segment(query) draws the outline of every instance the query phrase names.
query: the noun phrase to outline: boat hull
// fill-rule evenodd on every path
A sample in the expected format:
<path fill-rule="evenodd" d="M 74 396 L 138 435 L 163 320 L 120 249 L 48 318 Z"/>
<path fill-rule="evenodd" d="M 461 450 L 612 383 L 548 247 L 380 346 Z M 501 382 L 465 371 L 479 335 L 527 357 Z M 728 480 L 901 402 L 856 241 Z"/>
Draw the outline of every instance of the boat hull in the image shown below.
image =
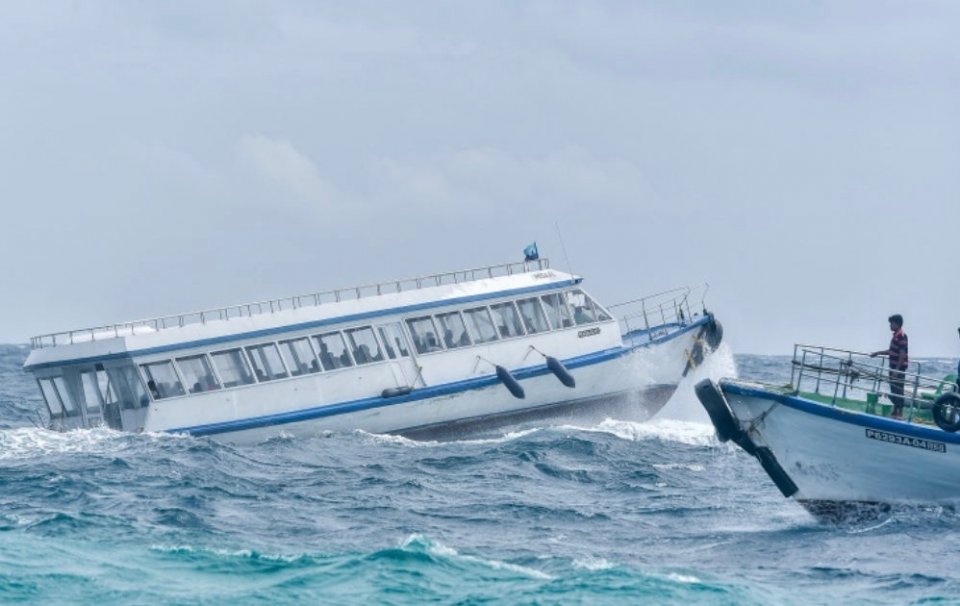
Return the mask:
<path fill-rule="evenodd" d="M 233 419 L 186 427 L 152 427 L 148 416 L 146 430 L 208 435 L 227 441 L 245 443 L 261 441 L 279 435 L 315 435 L 320 432 L 362 430 L 374 433 L 395 433 L 420 438 L 460 435 L 525 421 L 548 418 L 583 421 L 596 420 L 611 416 L 639 421 L 649 419 L 665 405 L 676 388 L 691 358 L 691 351 L 700 341 L 710 322 L 702 321 L 642 346 L 614 349 L 588 356 L 562 360 L 576 381 L 576 387 L 568 388 L 543 364 L 512 371 L 525 391 L 524 399 L 514 397 L 495 375 L 482 375 L 469 380 L 423 387 L 395 397 L 376 396 L 317 406 L 274 407 L 269 414 L 254 416 L 236 415 Z M 275 395 L 267 392 L 268 385 L 261 386 L 257 397 L 266 401 L 290 402 L 289 394 L 278 390 Z"/>
<path fill-rule="evenodd" d="M 719 388 L 734 422 L 734 435 L 727 435 L 747 451 L 768 450 L 774 459 L 766 462 L 759 456 L 767 472 L 785 495 L 792 497 L 820 517 L 834 517 L 848 509 L 859 510 L 895 505 L 938 504 L 960 504 L 960 437 L 937 428 L 834 407 L 757 385 L 733 381 L 722 381 Z M 719 433 L 722 424 L 707 407 Z M 708 406 L 699 392 L 701 402 Z"/>

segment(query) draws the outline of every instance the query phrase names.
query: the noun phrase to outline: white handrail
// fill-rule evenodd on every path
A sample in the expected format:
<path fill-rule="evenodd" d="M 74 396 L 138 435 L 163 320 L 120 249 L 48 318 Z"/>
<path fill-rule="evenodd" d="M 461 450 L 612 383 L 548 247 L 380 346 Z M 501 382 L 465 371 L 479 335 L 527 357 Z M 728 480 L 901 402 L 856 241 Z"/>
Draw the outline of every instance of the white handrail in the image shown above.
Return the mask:
<path fill-rule="evenodd" d="M 138 320 L 76 330 L 53 333 L 31 337 L 31 348 L 36 349 L 72 344 L 77 339 L 88 341 L 136 334 L 137 328 L 146 328 L 155 331 L 195 324 L 203 324 L 211 320 L 227 320 L 312 306 L 317 306 L 346 299 L 358 299 L 385 294 L 480 280 L 550 269 L 549 259 L 541 258 L 536 260 L 493 265 L 350 287 L 294 296 Z"/>

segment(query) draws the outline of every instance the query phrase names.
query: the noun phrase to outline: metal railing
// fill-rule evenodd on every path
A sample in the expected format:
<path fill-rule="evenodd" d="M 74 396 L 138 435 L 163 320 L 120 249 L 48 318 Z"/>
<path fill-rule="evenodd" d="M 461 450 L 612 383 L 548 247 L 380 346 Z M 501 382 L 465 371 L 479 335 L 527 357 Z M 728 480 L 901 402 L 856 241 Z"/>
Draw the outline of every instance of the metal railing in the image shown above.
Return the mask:
<path fill-rule="evenodd" d="M 188 325 L 268 314 L 333 303 L 407 291 L 546 270 L 550 268 L 549 258 L 543 258 L 536 260 L 494 265 L 351 287 L 295 296 L 152 318 L 76 330 L 47 334 L 31 338 L 31 348 L 36 349 L 149 333 L 172 328 L 181 328 Z"/>
<path fill-rule="evenodd" d="M 901 378 L 893 379 L 904 387 L 902 396 L 892 392 L 890 370 L 885 356 L 872 357 L 869 353 L 812 345 L 796 344 L 794 348 L 790 388 L 798 393 L 813 394 L 823 397 L 835 406 L 841 401 L 855 400 L 865 402 L 868 412 L 874 412 L 873 408 L 880 405 L 879 397 L 902 397 L 905 411 L 909 408 L 908 420 L 912 420 L 919 408 L 928 408 L 936 395 L 954 388 L 955 384 L 944 379 L 924 376 L 921 362 L 911 362 Z"/>
<path fill-rule="evenodd" d="M 688 323 L 694 318 L 695 314 L 691 312 L 689 300 L 692 294 L 702 288 L 706 292 L 708 285 L 704 285 L 693 289 L 686 287 L 675 288 L 639 298 L 607 306 L 607 309 L 617 316 L 620 324 L 621 334 L 626 335 L 639 331 L 650 332 L 651 328 L 657 329 L 671 325 L 684 325 Z M 651 334 L 651 338 L 658 336 Z"/>

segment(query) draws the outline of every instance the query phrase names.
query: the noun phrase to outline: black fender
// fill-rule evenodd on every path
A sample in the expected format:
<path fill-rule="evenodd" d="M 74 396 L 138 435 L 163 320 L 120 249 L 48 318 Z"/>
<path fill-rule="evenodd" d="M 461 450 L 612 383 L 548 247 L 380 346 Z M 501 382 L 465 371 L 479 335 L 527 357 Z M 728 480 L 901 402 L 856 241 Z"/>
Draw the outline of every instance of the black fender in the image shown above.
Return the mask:
<path fill-rule="evenodd" d="M 790 497 L 798 492 L 798 488 L 786 472 L 779 463 L 772 451 L 766 447 L 757 447 L 755 455 L 760 462 L 763 468 L 781 492 L 784 497 Z"/>
<path fill-rule="evenodd" d="M 714 350 L 719 346 L 723 338 L 723 325 L 711 314 L 710 319 L 705 332 L 705 338 L 709 346 Z"/>
<path fill-rule="evenodd" d="M 412 387 L 408 386 L 403 386 L 401 387 L 396 387 L 384 389 L 381 394 L 381 398 L 389 398 L 401 396 L 409 394 L 412 390 Z"/>
<path fill-rule="evenodd" d="M 932 415 L 934 420 L 939 427 L 945 431 L 953 433 L 960 429 L 960 395 L 954 392 L 941 394 L 935 401 L 932 408 Z"/>
<path fill-rule="evenodd" d="M 695 384 L 695 392 L 715 428 L 718 439 L 723 443 L 731 440 L 740 428 L 721 391 L 710 379 L 705 379 Z"/>
<path fill-rule="evenodd" d="M 698 399 L 708 414 L 715 428 L 718 439 L 722 442 L 732 440 L 747 453 L 756 456 L 757 446 L 741 427 L 720 389 L 711 379 L 704 379 L 696 384 L 694 389 Z"/>
<path fill-rule="evenodd" d="M 496 374 L 499 380 L 503 383 L 513 396 L 519 399 L 525 399 L 525 392 L 523 388 L 515 378 L 505 367 L 496 364 Z"/>
<path fill-rule="evenodd" d="M 575 388 L 576 384 L 575 379 L 561 361 L 556 358 L 547 355 L 546 360 L 546 364 L 548 368 L 558 379 L 564 386 L 571 388 Z"/>

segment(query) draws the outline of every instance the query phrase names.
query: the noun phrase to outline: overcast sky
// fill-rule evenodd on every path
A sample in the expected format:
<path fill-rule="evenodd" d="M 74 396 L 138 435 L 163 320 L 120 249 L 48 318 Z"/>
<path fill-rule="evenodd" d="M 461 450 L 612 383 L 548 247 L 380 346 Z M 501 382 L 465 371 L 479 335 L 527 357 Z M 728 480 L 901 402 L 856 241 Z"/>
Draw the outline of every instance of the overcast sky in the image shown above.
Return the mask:
<path fill-rule="evenodd" d="M 960 355 L 960 2 L 628 2 L 4 2 L 0 7 L 0 319 L 0 342 L 23 342 L 35 334 L 512 260 L 532 241 L 562 270 L 567 267 L 554 224 L 558 224 L 573 268 L 601 301 L 607 304 L 680 285 L 710 282 L 707 304 L 725 324 L 727 340 L 736 352 L 788 354 L 796 341 L 872 350 L 887 346 L 887 315 L 902 312 L 914 355 Z"/>

